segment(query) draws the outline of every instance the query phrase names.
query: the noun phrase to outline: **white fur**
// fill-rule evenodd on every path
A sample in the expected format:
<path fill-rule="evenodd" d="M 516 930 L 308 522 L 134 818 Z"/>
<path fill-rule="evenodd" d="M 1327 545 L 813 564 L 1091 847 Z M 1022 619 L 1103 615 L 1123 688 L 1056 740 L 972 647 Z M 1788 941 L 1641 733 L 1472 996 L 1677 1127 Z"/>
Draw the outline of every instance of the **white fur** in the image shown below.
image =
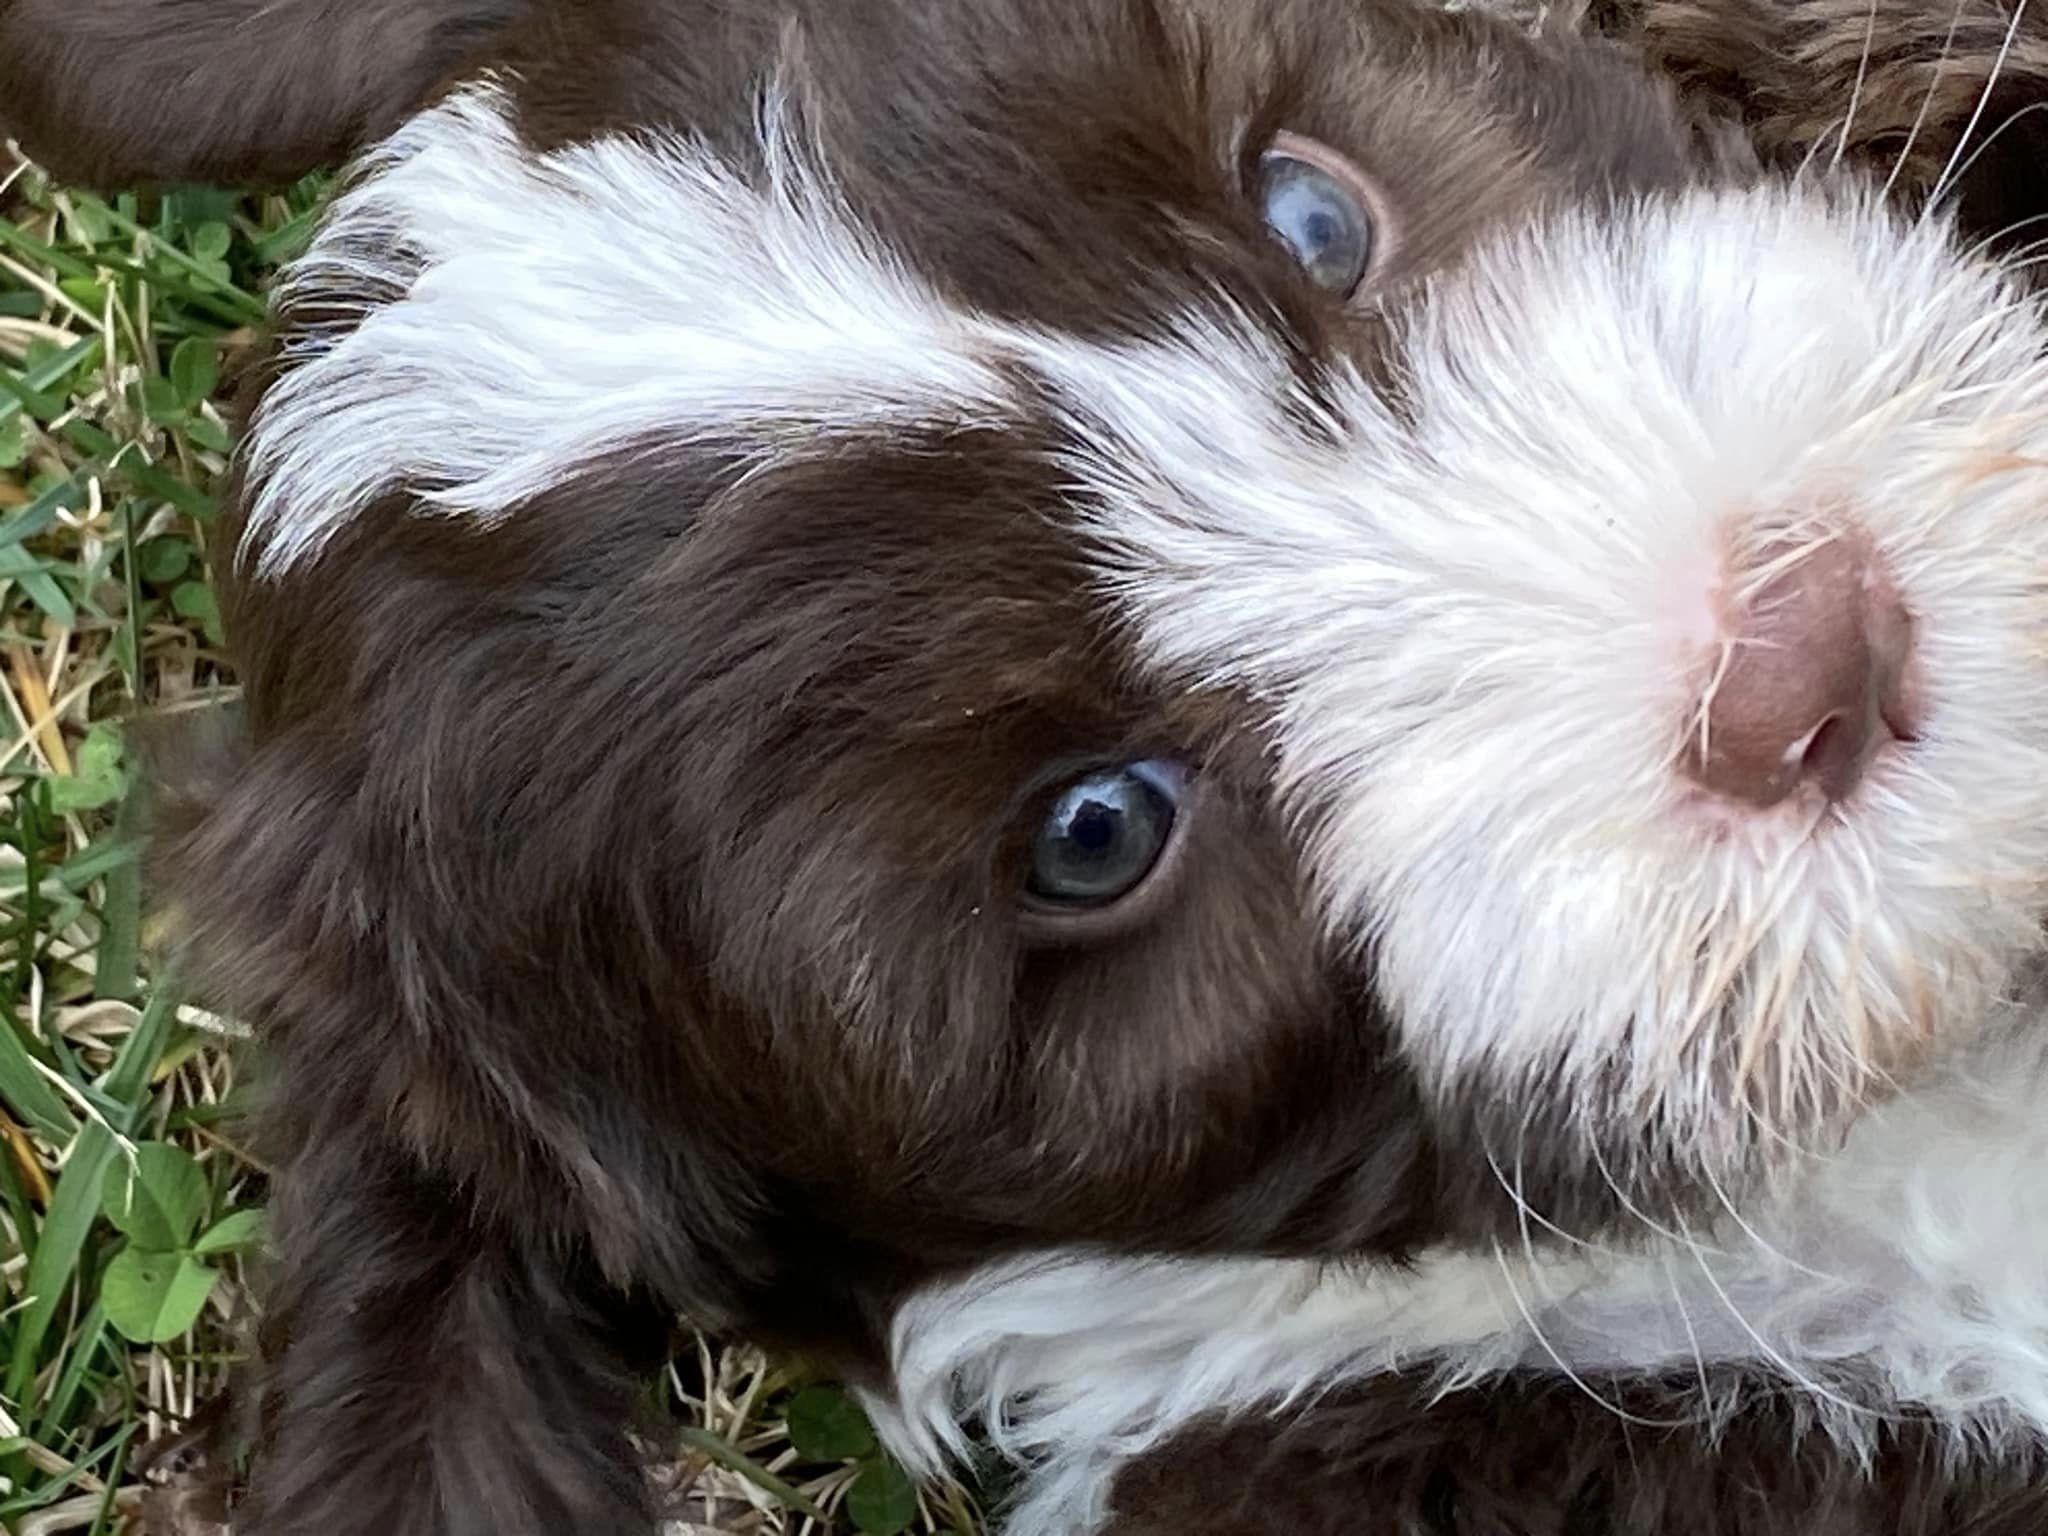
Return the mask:
<path fill-rule="evenodd" d="M 1502 238 L 1399 315 L 1410 422 L 1358 382 L 1341 395 L 1333 444 L 1284 431 L 1273 411 L 1281 374 L 1212 327 L 1171 364 L 1135 357 L 1068 366 L 1109 430 L 1081 463 L 1110 574 L 1157 671 L 1190 687 L 1232 685 L 1264 708 L 1281 785 L 1339 940 L 1371 946 L 1406 1053 L 1433 1086 L 1514 1095 L 1561 1079 L 1588 1127 L 1662 1125 L 1668 1150 L 1724 1176 L 1796 1126 L 1826 1131 L 1890 1075 L 1969 1033 L 2035 946 L 2048 880 L 2048 373 L 2041 323 L 1990 270 L 1958 263 L 1940 231 L 1904 229 L 1869 202 L 1769 188 L 1661 201 L 1625 217 L 1563 216 Z M 1741 587 L 1754 549 L 1776 535 L 1812 537 L 1842 508 L 1875 538 L 1917 619 L 1929 699 L 1923 739 L 1881 765 L 1840 815 L 1795 803 L 1770 816 L 1731 818 L 1694 803 L 1676 763 L 1721 642 L 1698 632 L 1716 582 Z"/>
<path fill-rule="evenodd" d="M 1887 1413 L 1909 1405 L 1940 1415 L 1957 1448 L 2048 1429 L 2048 1116 L 2048 1022 L 2034 1005 L 1922 1091 L 1875 1110 L 1777 1200 L 1731 1213 L 1712 1232 L 1670 1230 L 1624 1247 L 1561 1242 L 1532 1227 L 1530 1244 L 1488 1253 L 1437 1253 L 1411 1272 L 1262 1260 L 1141 1260 L 1063 1252 L 1003 1265 L 916 1298 L 894 1320 L 898 1395 L 868 1404 L 892 1450 L 929 1470 L 965 1448 L 964 1417 L 982 1415 L 999 1449 L 1032 1469 L 1023 1496 L 1004 1524 L 1008 1536 L 1088 1536 L 1101 1527 L 1117 1467 L 1205 1414 L 1279 1414 L 1345 1382 L 1400 1367 L 1426 1372 L 1447 1392 L 1515 1367 L 1567 1374 L 1603 1402 L 1602 1371 L 1749 1362 L 1804 1386 L 1815 1426 L 1857 1456 Z M 1722 1407 L 1703 1390 L 1688 1417 L 1711 1429 Z"/>
<path fill-rule="evenodd" d="M 502 90 L 482 81 L 417 117 L 362 159 L 307 253 L 284 274 L 277 296 L 296 324 L 289 369 L 261 403 L 249 436 L 250 510 L 241 555 L 273 578 L 304 562 L 383 494 L 417 497 L 419 508 L 494 522 L 610 451 L 706 443 L 767 456 L 794 451 L 823 434 L 885 431 L 891 423 L 985 419 L 1025 408 L 997 361 L 1034 368 L 1090 405 L 1105 388 L 1118 411 L 1152 411 L 1163 428 L 1180 431 L 1215 405 L 1214 365 L 1242 358 L 1249 372 L 1227 383 L 1261 397 L 1274 359 L 1238 344 L 1218 346 L 1204 371 L 1201 321 L 1156 357 L 1133 357 L 955 308 L 850 219 L 803 128 L 791 80 L 776 74 L 761 91 L 757 140 L 766 173 L 751 177 L 695 140 L 650 133 L 535 155 L 519 144 Z M 1273 431 L 1278 419 L 1231 409 L 1216 418 L 1223 431 Z M 1131 366 L 1175 368 L 1128 398 L 1114 398 Z"/>
<path fill-rule="evenodd" d="M 486 82 L 417 117 L 364 160 L 310 249 L 279 285 L 283 305 L 322 322 L 295 345 L 294 365 L 253 419 L 248 456 L 253 492 L 244 549 L 273 577 L 309 556 L 380 495 L 410 492 L 427 506 L 490 521 L 569 478 L 603 453 L 704 440 L 760 451 L 888 421 L 978 414 L 996 385 L 956 320 L 835 211 L 832 193 L 786 120 L 781 91 L 764 94 L 761 141 L 769 169 L 758 187 L 694 141 L 608 139 L 538 158 L 519 145 L 499 90 Z"/>

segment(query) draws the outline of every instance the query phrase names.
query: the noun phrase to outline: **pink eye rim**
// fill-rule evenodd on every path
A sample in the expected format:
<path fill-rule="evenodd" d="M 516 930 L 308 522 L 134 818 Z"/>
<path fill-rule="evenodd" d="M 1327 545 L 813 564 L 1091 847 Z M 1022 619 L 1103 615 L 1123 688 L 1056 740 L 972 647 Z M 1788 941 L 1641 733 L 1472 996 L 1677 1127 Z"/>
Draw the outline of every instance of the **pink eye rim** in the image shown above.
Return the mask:
<path fill-rule="evenodd" d="M 1385 190 L 1350 157 L 1325 142 L 1290 130 L 1276 133 L 1259 156 L 1253 192 L 1271 237 L 1292 255 L 1312 285 L 1342 302 L 1356 297 L 1387 266 L 1398 244 L 1398 231 Z M 1335 240 L 1334 246 L 1317 247 L 1326 236 Z"/>

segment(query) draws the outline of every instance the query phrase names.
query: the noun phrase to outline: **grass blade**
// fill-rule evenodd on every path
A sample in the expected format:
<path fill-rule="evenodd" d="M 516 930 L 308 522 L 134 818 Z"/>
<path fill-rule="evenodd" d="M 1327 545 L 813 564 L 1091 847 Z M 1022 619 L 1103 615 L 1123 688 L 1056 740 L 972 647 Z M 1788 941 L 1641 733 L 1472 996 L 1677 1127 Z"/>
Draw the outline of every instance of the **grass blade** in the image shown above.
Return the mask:
<path fill-rule="evenodd" d="M 108 1326 L 103 1304 L 96 1298 L 77 1331 L 58 1370 L 53 1387 L 42 1411 L 27 1427 L 34 1431 L 49 1426 L 60 1426 L 66 1421 L 86 1376 L 106 1340 Z"/>
<path fill-rule="evenodd" d="M 28 1304 L 20 1316 L 3 1395 L 27 1408 L 24 1396 L 38 1366 L 43 1342 L 77 1267 L 99 1210 L 106 1171 L 120 1151 L 113 1129 L 95 1120 L 81 1127 L 56 1186 L 27 1274 Z M 104 1083 L 105 1094 L 128 1109 L 129 1130 L 175 1023 L 176 999 L 167 988 L 154 995 L 121 1049 Z"/>
<path fill-rule="evenodd" d="M 72 193 L 77 205 L 89 208 L 132 237 L 142 240 L 151 251 L 178 266 L 191 275 L 215 286 L 223 301 L 239 311 L 244 323 L 260 323 L 267 318 L 267 307 L 260 298 L 220 279 L 197 260 L 96 197 L 82 193 Z M 160 282 L 160 275 L 143 272 L 144 277 Z M 187 296 L 196 299 L 204 298 L 205 290 Z"/>
<path fill-rule="evenodd" d="M 123 1129 L 130 1129 L 175 1028 L 179 998 L 168 985 L 159 985 L 130 1033 L 104 1083 L 105 1094 L 128 1109 L 129 1122 Z"/>
<path fill-rule="evenodd" d="M 55 1143 L 64 1144 L 79 1130 L 76 1119 L 39 1069 L 15 1027 L 0 1028 L 0 1099 L 15 1118 Z"/>
<path fill-rule="evenodd" d="M 98 337 L 92 336 L 75 343 L 55 356 L 21 374 L 18 382 L 29 395 L 39 398 L 80 369 L 96 365 L 103 353 L 103 345 Z M 4 424 L 20 413 L 23 407 L 19 399 L 0 400 L 0 424 Z"/>
<path fill-rule="evenodd" d="M 97 1121 L 84 1124 L 71 1146 L 70 1155 L 56 1183 L 50 1209 L 43 1221 L 26 1275 L 27 1303 L 18 1316 L 4 1387 L 4 1397 L 20 1405 L 25 1418 L 32 1411 L 27 1394 L 39 1366 L 44 1341 L 74 1278 L 99 1211 L 106 1172 L 120 1149 L 112 1132 Z"/>
<path fill-rule="evenodd" d="M 84 498 L 77 475 L 39 494 L 17 513 L 0 524 L 0 548 L 10 548 L 46 532 L 55 525 L 61 513 L 74 509 Z M 13 402 L 0 401 L 0 408 Z"/>
<path fill-rule="evenodd" d="M 829 1518 L 815 1503 L 789 1484 L 715 1434 L 694 1426 L 686 1426 L 681 1433 L 682 1443 L 732 1472 L 745 1478 L 789 1507 L 815 1520 L 829 1523 Z"/>

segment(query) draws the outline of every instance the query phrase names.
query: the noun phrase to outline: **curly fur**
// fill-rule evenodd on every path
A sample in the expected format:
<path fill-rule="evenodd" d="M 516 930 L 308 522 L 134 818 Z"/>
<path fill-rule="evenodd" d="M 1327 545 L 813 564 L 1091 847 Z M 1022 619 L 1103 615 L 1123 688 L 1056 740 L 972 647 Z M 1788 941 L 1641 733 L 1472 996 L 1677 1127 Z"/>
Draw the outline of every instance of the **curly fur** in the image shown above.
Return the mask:
<path fill-rule="evenodd" d="M 222 537 L 243 553 L 223 586 L 247 706 L 187 762 L 163 753 L 157 868 L 207 990 L 255 1022 L 268 1081 L 258 1129 L 279 1177 L 243 1536 L 519 1536 L 653 1527 L 629 1434 L 632 1383 L 673 1310 L 823 1356 L 858 1382 L 905 1451 L 940 1456 L 981 1425 L 1032 1472 L 1012 1533 L 1354 1529 L 1364 1506 L 1405 1532 L 2009 1532 L 2048 1515 L 2030 1480 L 2044 1423 L 2039 1265 L 1998 1223 L 2032 1193 L 2041 1066 L 2025 997 L 2048 874 L 2047 366 L 2028 242 L 2048 208 L 2048 15 L 1992 0 L 1611 0 L 1507 18 L 1385 0 L 578 0 L 250 7 L 239 0 L 0 0 L 0 115 L 54 168 L 83 176 L 267 180 L 353 156 L 345 194 L 286 283 Z M 1717 647 L 1715 595 L 1757 584 L 1767 545 L 1827 537 L 1831 517 L 1872 538 L 1915 611 L 1932 680 L 1929 727 L 1843 807 L 1743 821 L 1678 795 L 1673 763 Z M 1168 891 L 1145 921 L 1052 942 L 1019 911 L 1034 816 L 1063 773 L 1161 754 L 1198 765 Z M 1313 287 L 1271 236 L 1253 196 L 1259 148 L 1284 128 L 1343 147 L 1399 218 L 1371 290 L 1348 305 Z M 1699 1385 L 1716 1411 L 1641 1439 Z"/>

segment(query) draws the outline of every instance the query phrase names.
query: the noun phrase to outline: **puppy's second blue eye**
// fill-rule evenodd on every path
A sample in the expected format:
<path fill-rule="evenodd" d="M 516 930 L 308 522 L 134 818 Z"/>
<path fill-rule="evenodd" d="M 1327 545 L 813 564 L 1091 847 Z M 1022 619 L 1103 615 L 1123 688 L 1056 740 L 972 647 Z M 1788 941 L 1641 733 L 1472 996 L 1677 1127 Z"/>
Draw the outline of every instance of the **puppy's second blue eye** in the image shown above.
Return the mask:
<path fill-rule="evenodd" d="M 1318 287 L 1341 296 L 1350 294 L 1363 278 L 1373 257 L 1374 231 L 1371 215 L 1351 187 L 1330 170 L 1307 159 L 1278 149 L 1267 152 L 1261 163 L 1260 192 L 1264 221 Z"/>
<path fill-rule="evenodd" d="M 1177 780 L 1164 766 L 1143 763 L 1093 773 L 1066 786 L 1054 800 L 1031 845 L 1030 893 L 1045 903 L 1067 908 L 1095 908 L 1117 901 L 1140 885 L 1160 858 L 1172 829 L 1176 812 Z"/>

